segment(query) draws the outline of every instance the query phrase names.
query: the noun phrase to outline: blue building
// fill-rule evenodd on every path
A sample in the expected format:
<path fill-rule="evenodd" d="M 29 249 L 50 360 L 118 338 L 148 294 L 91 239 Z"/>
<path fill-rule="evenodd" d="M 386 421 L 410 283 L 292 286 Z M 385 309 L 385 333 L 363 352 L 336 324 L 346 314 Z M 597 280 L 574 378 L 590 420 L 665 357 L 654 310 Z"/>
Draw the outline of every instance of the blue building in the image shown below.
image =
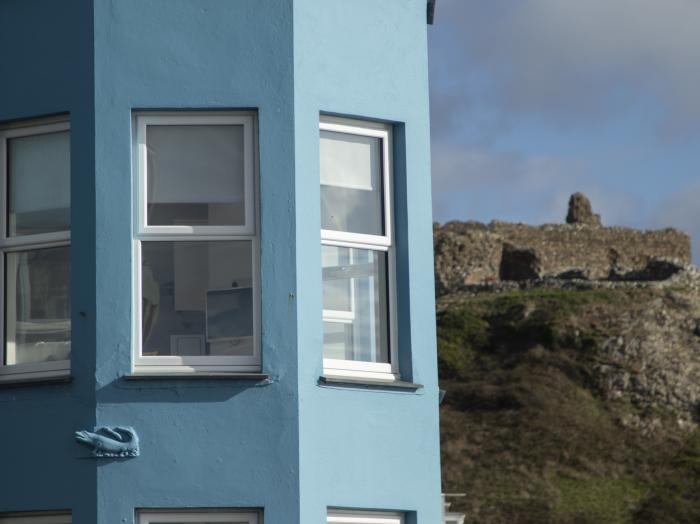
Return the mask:
<path fill-rule="evenodd" d="M 0 0 L 0 145 L 3 350 L 0 362 L 0 524 L 137 524 L 167 523 L 306 524 L 323 523 L 437 524 L 441 518 L 430 194 L 426 0 Z"/>

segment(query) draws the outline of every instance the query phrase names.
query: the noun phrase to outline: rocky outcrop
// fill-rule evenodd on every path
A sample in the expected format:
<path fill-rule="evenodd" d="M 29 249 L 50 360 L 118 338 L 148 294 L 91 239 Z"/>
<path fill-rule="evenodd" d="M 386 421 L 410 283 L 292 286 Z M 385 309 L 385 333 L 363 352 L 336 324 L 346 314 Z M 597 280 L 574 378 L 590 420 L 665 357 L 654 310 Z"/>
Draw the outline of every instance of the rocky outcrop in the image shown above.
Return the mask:
<path fill-rule="evenodd" d="M 673 260 L 685 265 L 691 261 L 690 236 L 676 229 L 649 230 L 645 231 L 629 228 L 595 226 L 584 197 L 573 195 L 569 216 L 573 223 L 533 226 L 525 224 L 494 221 L 488 224 L 476 222 L 453 222 L 434 226 L 435 272 L 436 292 L 438 296 L 472 284 L 538 278 L 577 278 L 595 280 L 645 280 L 662 278 L 673 269 L 649 265 L 656 260 Z M 521 262 L 525 256 L 532 258 L 531 271 L 509 270 L 516 261 L 514 256 Z"/>
<path fill-rule="evenodd" d="M 469 290 L 441 297 L 438 303 L 438 314 L 473 304 L 504 301 L 511 308 L 491 317 L 487 313 L 481 316 L 489 323 L 495 322 L 490 331 L 495 332 L 504 321 L 516 324 L 526 321 L 534 333 L 552 333 L 528 340 L 527 344 L 547 346 L 587 347 L 588 357 L 592 357 L 590 379 L 604 399 L 621 399 L 643 408 L 663 409 L 674 413 L 681 425 L 700 423 L 700 270 L 688 264 L 672 277 L 662 282 L 626 282 L 542 280 L 518 283 L 504 282 L 472 286 Z M 503 343 L 518 345 L 517 334 Z M 579 292 L 582 304 L 575 304 Z M 550 297 L 551 301 L 542 301 L 541 296 Z"/>
<path fill-rule="evenodd" d="M 485 524 L 507 522 L 596 523 L 600 522 L 669 523 L 700 522 L 700 474 L 700 271 L 690 263 L 690 240 L 684 233 L 671 229 L 655 231 L 602 227 L 585 196 L 573 195 L 566 224 L 535 226 L 505 223 L 452 222 L 435 228 L 438 339 L 440 383 L 446 394 L 441 409 L 441 439 L 443 490 L 468 494 L 455 505 L 468 516 L 465 522 Z"/>
<path fill-rule="evenodd" d="M 469 521 L 484 524 L 507 522 L 596 523 L 600 522 L 669 523 L 700 522 L 700 479 L 697 468 L 700 454 L 700 272 L 692 266 L 685 266 L 664 281 L 606 281 L 546 279 L 475 284 L 469 290 L 445 295 L 438 299 L 439 363 L 441 386 L 447 392 L 441 409 L 443 490 L 469 494 L 457 503 Z"/>
<path fill-rule="evenodd" d="M 591 202 L 584 194 L 577 192 L 570 197 L 566 219 L 566 224 L 580 224 L 598 227 L 602 225 L 600 215 L 593 213 Z"/>

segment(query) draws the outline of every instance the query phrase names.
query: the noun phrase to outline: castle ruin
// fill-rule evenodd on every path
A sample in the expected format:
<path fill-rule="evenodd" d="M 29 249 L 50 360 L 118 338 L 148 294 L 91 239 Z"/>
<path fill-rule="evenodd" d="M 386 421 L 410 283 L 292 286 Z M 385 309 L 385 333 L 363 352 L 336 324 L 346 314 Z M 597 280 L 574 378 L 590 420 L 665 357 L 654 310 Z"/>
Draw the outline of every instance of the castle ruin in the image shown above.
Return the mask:
<path fill-rule="evenodd" d="M 584 195 L 576 193 L 571 198 L 565 224 L 532 225 L 494 221 L 488 224 L 473 221 L 463 222 L 454 221 L 434 227 L 436 294 L 441 295 L 473 284 L 545 279 L 620 280 L 660 280 L 667 278 L 671 263 L 691 264 L 691 238 L 684 232 L 671 228 L 656 230 L 643 230 L 621 227 L 605 227 L 601 225 L 600 216 L 593 213 L 590 203 Z"/>

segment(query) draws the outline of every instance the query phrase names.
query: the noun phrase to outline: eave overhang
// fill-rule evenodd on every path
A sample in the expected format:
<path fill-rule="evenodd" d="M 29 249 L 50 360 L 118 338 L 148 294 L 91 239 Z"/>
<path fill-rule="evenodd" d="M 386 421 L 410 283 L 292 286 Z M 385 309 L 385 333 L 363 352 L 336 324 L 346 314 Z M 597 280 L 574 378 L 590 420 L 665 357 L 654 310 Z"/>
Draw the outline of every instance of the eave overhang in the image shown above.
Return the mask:
<path fill-rule="evenodd" d="M 427 3 L 427 24 L 432 25 L 434 21 L 435 8 L 436 2 L 438 0 L 428 0 Z"/>

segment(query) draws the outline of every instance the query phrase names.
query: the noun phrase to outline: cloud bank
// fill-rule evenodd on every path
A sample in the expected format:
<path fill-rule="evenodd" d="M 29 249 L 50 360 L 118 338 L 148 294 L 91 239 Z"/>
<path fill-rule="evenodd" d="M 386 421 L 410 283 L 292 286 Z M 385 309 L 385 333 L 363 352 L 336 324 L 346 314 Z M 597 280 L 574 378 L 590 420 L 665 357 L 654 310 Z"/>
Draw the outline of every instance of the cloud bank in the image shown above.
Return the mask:
<path fill-rule="evenodd" d="M 510 119 L 526 113 L 565 126 L 588 122 L 654 100 L 648 112 L 665 138 L 697 131 L 700 127 L 700 61 L 696 58 L 700 44 L 700 2 L 693 0 L 492 0 L 487 2 L 462 0 L 442 0 L 434 43 L 442 53 L 432 57 L 432 73 L 434 78 L 433 105 L 438 121 L 455 123 L 455 105 L 468 114 L 476 107 L 487 107 L 494 119 Z"/>

